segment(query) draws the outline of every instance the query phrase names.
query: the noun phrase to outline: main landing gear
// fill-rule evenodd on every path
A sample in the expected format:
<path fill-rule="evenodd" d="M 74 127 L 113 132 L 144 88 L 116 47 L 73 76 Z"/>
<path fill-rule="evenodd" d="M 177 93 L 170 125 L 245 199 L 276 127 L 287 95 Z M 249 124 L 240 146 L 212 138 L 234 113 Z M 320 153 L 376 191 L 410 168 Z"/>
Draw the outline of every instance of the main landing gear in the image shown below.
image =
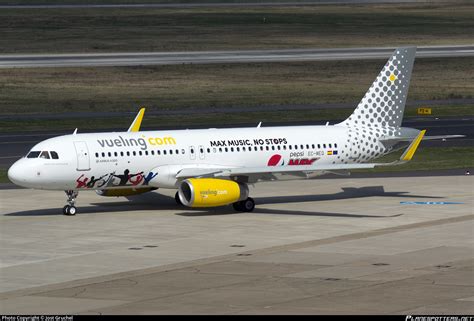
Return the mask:
<path fill-rule="evenodd" d="M 254 210 L 255 206 L 255 202 L 252 198 L 248 197 L 248 198 L 242 201 L 237 202 L 233 203 L 233 207 L 236 211 L 245 212 L 251 212 Z"/>
<path fill-rule="evenodd" d="M 67 200 L 68 205 L 64 206 L 63 209 L 63 214 L 66 215 L 75 215 L 77 211 L 76 207 L 74 206 L 75 202 L 76 199 L 78 195 L 78 191 L 70 190 L 66 190 L 65 192 L 67 196 L 68 199 Z"/>

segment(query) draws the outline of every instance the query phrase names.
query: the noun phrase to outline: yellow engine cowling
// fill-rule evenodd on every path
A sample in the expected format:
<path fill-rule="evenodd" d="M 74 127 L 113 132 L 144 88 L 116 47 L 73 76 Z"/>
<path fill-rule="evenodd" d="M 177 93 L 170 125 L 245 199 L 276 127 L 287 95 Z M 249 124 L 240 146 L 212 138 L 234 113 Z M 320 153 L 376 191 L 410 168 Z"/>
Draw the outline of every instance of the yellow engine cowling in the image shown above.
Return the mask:
<path fill-rule="evenodd" d="M 247 185 L 228 180 L 209 178 L 191 178 L 183 181 L 180 185 L 178 193 L 180 200 L 183 205 L 191 207 L 213 207 L 227 205 L 239 201 L 247 199 L 248 195 L 248 189 Z"/>
<path fill-rule="evenodd" d="M 147 188 L 135 188 L 137 189 L 131 188 L 116 189 L 100 190 L 96 190 L 96 193 L 101 196 L 111 197 L 116 196 L 116 197 L 121 196 L 129 196 L 141 194 L 157 189 L 158 188 L 154 188 L 151 187 Z"/>

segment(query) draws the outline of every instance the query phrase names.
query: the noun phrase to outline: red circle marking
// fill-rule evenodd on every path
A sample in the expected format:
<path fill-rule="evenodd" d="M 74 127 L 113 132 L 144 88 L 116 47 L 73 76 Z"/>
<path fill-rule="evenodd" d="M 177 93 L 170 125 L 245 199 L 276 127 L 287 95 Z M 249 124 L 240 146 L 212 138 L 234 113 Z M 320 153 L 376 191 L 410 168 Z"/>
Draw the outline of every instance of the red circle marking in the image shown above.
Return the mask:
<path fill-rule="evenodd" d="M 277 154 L 276 154 L 272 156 L 271 157 L 268 162 L 267 165 L 268 166 L 277 166 L 280 161 L 282 157 L 281 155 Z"/>

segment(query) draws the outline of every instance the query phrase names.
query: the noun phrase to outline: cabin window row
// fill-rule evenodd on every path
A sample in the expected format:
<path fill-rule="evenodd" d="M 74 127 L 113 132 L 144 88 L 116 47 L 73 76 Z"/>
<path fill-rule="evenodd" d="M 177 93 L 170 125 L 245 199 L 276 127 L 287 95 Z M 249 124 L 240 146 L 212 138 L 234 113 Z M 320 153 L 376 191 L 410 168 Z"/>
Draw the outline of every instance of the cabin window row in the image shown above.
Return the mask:
<path fill-rule="evenodd" d="M 216 153 L 219 152 L 231 152 L 250 151 L 289 150 L 310 149 L 310 148 L 314 149 L 317 147 L 318 149 L 325 148 L 337 148 L 337 143 L 331 144 L 311 144 L 302 145 L 274 145 L 270 146 L 268 145 L 262 146 L 236 147 L 226 147 L 212 148 L 212 152 Z M 174 155 L 185 154 L 185 149 L 181 149 L 181 153 L 179 149 L 171 150 L 156 150 L 147 151 L 149 150 L 142 151 L 100 152 L 102 153 L 96 152 L 95 154 L 96 158 L 115 157 L 122 156 L 120 157 L 129 156 L 137 156 Z M 204 152 L 204 148 L 199 148 L 199 151 L 202 155 Z M 195 150 L 191 148 L 189 153 L 194 154 Z M 207 147 L 207 153 L 211 153 L 211 149 Z"/>
<path fill-rule="evenodd" d="M 333 144 L 311 144 L 302 145 L 304 144 L 298 145 L 271 145 L 247 147 L 243 146 L 244 147 L 220 147 L 218 148 L 214 147 L 212 151 L 215 153 L 218 152 L 231 152 L 238 151 L 236 152 L 245 151 L 256 151 L 261 150 L 259 151 L 280 150 L 296 150 L 311 149 L 316 149 L 316 147 L 320 150 L 322 145 L 323 149 L 330 148 L 337 148 L 337 144 L 335 143 Z M 210 148 L 207 148 L 207 152 L 210 153 L 211 152 Z M 203 153 L 203 151 L 201 148 L 200 152 Z M 190 153 L 193 153 L 192 149 Z"/>
<path fill-rule="evenodd" d="M 152 155 L 150 156 L 161 155 L 176 155 L 180 154 L 180 150 L 178 149 L 174 149 L 176 150 L 169 149 L 171 150 L 156 150 L 158 151 L 153 150 L 147 151 L 149 150 L 141 151 L 129 151 L 123 152 L 125 151 L 117 152 L 100 152 L 102 153 L 96 152 L 95 154 L 96 158 L 98 158 L 103 157 L 101 158 L 110 157 L 115 157 L 122 156 L 120 157 L 129 156 L 147 156 Z M 181 154 L 185 154 L 185 149 L 181 149 Z"/>

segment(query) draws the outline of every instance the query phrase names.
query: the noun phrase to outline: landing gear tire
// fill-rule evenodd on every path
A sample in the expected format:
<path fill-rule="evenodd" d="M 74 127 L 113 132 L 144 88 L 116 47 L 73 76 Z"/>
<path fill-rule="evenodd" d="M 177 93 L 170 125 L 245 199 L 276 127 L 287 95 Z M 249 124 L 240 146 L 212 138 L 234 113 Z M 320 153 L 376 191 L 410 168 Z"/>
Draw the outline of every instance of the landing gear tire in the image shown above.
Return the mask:
<path fill-rule="evenodd" d="M 245 200 L 234 203 L 233 202 L 233 206 L 236 211 L 247 212 L 251 212 L 253 211 L 255 207 L 255 203 L 253 199 L 249 197 Z"/>
<path fill-rule="evenodd" d="M 243 201 L 242 202 L 243 211 L 245 212 L 252 212 L 254 210 L 255 206 L 255 201 L 251 198 L 250 197 Z"/>
<path fill-rule="evenodd" d="M 77 208 L 73 205 L 75 205 L 75 201 L 78 195 L 78 191 L 68 190 L 64 192 L 66 193 L 68 199 L 67 200 L 68 205 L 64 206 L 63 209 L 63 214 L 66 215 L 72 216 L 76 214 L 77 210 Z"/>
<path fill-rule="evenodd" d="M 76 214 L 77 210 L 77 209 L 75 206 L 71 206 L 67 205 L 63 207 L 63 214 L 66 215 L 71 215 L 71 216 Z"/>
<path fill-rule="evenodd" d="M 175 196 L 175 200 L 178 205 L 183 205 L 179 197 L 179 192 L 176 192 Z"/>

